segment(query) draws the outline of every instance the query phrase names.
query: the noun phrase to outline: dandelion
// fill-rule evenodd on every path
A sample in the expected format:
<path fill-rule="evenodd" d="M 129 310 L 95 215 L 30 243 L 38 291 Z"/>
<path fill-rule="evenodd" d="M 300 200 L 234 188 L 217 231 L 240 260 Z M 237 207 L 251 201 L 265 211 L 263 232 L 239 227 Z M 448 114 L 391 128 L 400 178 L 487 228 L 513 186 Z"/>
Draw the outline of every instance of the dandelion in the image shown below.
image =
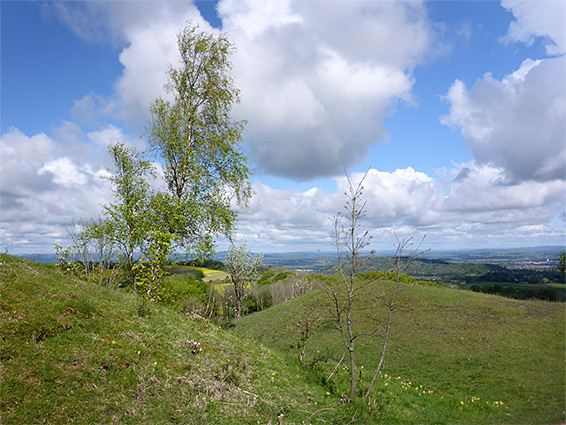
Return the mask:
<path fill-rule="evenodd" d="M 383 385 L 388 386 L 388 382 L 384 382 L 386 383 Z"/>
<path fill-rule="evenodd" d="M 276 374 L 276 372 L 274 372 L 273 371 L 272 376 L 275 376 Z"/>
<path fill-rule="evenodd" d="M 460 401 L 460 404 L 463 405 L 464 405 L 464 401 Z"/>
<path fill-rule="evenodd" d="M 137 354 L 140 355 L 141 353 L 141 351 L 138 351 Z"/>
<path fill-rule="evenodd" d="M 157 364 L 157 360 L 155 363 L 154 361 L 154 366 L 158 365 Z"/>

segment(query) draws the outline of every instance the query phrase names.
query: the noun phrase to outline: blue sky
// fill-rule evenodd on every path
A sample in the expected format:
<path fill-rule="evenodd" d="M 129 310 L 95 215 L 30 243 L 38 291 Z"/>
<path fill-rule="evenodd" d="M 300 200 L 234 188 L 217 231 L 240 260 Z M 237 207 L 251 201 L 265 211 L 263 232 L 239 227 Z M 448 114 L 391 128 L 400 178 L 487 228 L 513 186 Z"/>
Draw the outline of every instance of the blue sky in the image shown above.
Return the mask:
<path fill-rule="evenodd" d="M 239 51 L 233 57 L 235 83 L 241 90 L 242 103 L 234 109 L 234 118 L 249 120 L 243 146 L 254 172 L 252 182 L 256 193 L 248 210 L 241 211 L 236 236 L 255 250 L 267 252 L 331 249 L 329 218 L 342 208 L 345 183 L 343 164 L 356 180 L 369 168 L 365 184 L 368 214 L 364 224 L 374 235 L 376 248 L 389 248 L 395 241 L 394 232 L 403 237 L 427 235 L 428 246 L 434 249 L 565 245 L 565 201 L 566 7 L 564 1 L 384 1 L 223 1 L 213 2 L 96 1 L 92 2 L 1 2 L 1 108 L 0 241 L 13 253 L 52 252 L 53 242 L 68 243 L 66 230 L 74 220 L 99 217 L 102 205 L 113 199 L 104 175 L 110 164 L 105 150 L 109 144 L 121 141 L 142 149 L 149 103 L 163 92 L 167 64 L 176 62 L 176 35 L 190 19 L 207 32 L 225 31 Z"/>

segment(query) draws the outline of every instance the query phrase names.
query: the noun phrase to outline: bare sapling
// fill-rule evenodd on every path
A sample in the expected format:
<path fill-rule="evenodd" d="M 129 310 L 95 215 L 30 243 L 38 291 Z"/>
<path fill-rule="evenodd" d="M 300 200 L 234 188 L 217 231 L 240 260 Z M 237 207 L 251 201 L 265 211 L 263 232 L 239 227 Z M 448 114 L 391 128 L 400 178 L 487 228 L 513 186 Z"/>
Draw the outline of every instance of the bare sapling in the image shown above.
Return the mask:
<path fill-rule="evenodd" d="M 318 313 L 312 308 L 306 310 L 304 318 L 298 321 L 297 326 L 299 329 L 299 336 L 298 341 L 291 346 L 295 348 L 299 351 L 299 359 L 301 364 L 305 364 L 305 355 L 307 346 L 314 329 L 321 315 Z"/>
<path fill-rule="evenodd" d="M 344 402 L 352 403 L 355 399 L 358 383 L 358 374 L 356 368 L 356 342 L 358 338 L 384 334 L 384 343 L 379 363 L 371 384 L 363 398 L 367 398 L 382 367 L 390 340 L 397 293 L 404 273 L 414 261 L 418 259 L 425 252 L 418 252 L 425 237 L 407 257 L 406 252 L 412 244 L 412 238 L 400 241 L 397 236 L 396 252 L 392 262 L 392 268 L 396 276 L 392 293 L 386 301 L 387 314 L 384 320 L 379 320 L 377 306 L 367 307 L 368 290 L 381 282 L 378 276 L 364 276 L 360 274 L 376 252 L 367 249 L 372 239 L 368 232 L 362 229 L 362 222 L 366 215 L 366 202 L 362 200 L 364 188 L 363 183 L 368 173 L 364 174 L 360 181 L 355 185 L 345 171 L 349 189 L 345 193 L 347 200 L 344 213 L 338 213 L 333 220 L 333 235 L 337 258 L 336 264 L 338 277 L 336 281 L 323 284 L 322 289 L 327 296 L 327 303 L 322 306 L 327 312 L 334 329 L 339 332 L 349 360 L 350 384 L 350 393 L 348 397 L 343 396 Z M 367 328 L 365 319 L 369 319 L 377 323 L 375 327 Z"/>
<path fill-rule="evenodd" d="M 374 253 L 364 254 L 364 250 L 368 247 L 372 238 L 367 231 L 362 231 L 360 223 L 366 214 L 366 202 L 362 201 L 363 185 L 367 172 L 356 186 L 345 172 L 348 183 L 348 189 L 345 193 L 347 200 L 344 214 L 338 213 L 333 220 L 333 235 L 337 258 L 339 281 L 337 285 L 324 285 L 323 289 L 330 301 L 326 308 L 330 315 L 335 328 L 340 334 L 349 358 L 350 380 L 351 384 L 348 402 L 352 402 L 355 398 L 357 387 L 356 354 L 356 340 L 361 334 L 355 329 L 353 313 L 359 303 L 360 292 L 369 286 L 375 284 L 374 280 L 360 280 L 355 275 Z"/>
<path fill-rule="evenodd" d="M 391 334 L 393 319 L 393 314 L 396 306 L 395 301 L 400 285 L 402 275 L 405 273 L 415 260 L 419 259 L 427 251 L 420 251 L 420 248 L 426 237 L 426 235 L 422 238 L 416 248 L 411 251 L 406 257 L 405 254 L 413 243 L 413 238 L 405 239 L 400 240 L 395 233 L 397 241 L 395 254 L 392 260 L 392 265 L 391 269 L 395 274 L 396 278 L 392 292 L 388 300 L 385 301 L 385 305 L 388 311 L 386 322 L 382 323 L 383 328 L 385 335 L 381 356 L 377 367 L 370 384 L 363 398 L 369 397 L 378 376 L 383 366 Z"/>

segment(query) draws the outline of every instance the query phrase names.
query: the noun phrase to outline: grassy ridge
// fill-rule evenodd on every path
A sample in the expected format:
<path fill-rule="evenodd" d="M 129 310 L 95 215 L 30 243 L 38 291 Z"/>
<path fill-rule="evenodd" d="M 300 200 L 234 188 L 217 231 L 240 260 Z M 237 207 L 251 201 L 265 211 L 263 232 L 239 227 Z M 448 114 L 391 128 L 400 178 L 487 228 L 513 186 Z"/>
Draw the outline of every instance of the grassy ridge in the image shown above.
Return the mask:
<path fill-rule="evenodd" d="M 565 317 L 564 304 L 513 300 L 495 296 L 441 288 L 404 285 L 398 302 L 399 310 L 395 313 L 393 334 L 383 375 L 378 382 L 375 397 L 376 407 L 371 417 L 385 423 L 460 423 L 555 424 L 565 420 Z M 238 320 L 235 331 L 253 336 L 266 345 L 292 356 L 297 356 L 290 347 L 298 338 L 297 321 L 304 317 L 306 306 L 315 305 L 323 299 L 321 292 L 313 292 L 305 297 Z M 327 352 L 332 360 L 321 364 L 321 373 L 328 377 L 344 352 L 336 332 L 321 326 L 309 342 L 307 354 L 311 359 Z M 382 337 L 375 337 L 358 340 L 358 363 L 363 366 L 361 387 L 366 389 L 381 352 Z M 338 368 L 339 375 L 330 385 L 332 392 L 347 393 L 347 373 Z M 369 332 L 374 324 L 359 315 L 363 328 Z M 391 289 L 391 283 L 383 282 L 380 290 L 386 292 Z M 366 294 L 365 300 L 371 300 L 371 294 Z"/>
<path fill-rule="evenodd" d="M 186 424 L 251 423 L 276 423 L 278 414 L 285 413 L 289 423 L 300 423 L 313 415 L 324 419 L 325 412 L 315 413 L 321 408 L 335 402 L 325 396 L 324 389 L 314 384 L 309 384 L 300 368 L 287 365 L 281 355 L 272 352 L 249 338 L 235 336 L 208 322 L 196 321 L 164 307 L 150 305 L 151 315 L 138 317 L 135 297 L 122 291 L 106 288 L 65 275 L 52 265 L 43 265 L 3 255 L 0 259 L 0 336 L 1 340 L 0 401 L 0 416 L 2 424 L 65 423 L 106 423 L 133 424 L 180 423 Z M 191 352 L 191 339 L 201 344 L 202 351 Z"/>
<path fill-rule="evenodd" d="M 493 296 L 439 288 L 405 286 L 401 296 L 394 337 L 384 371 L 370 400 L 342 406 L 340 396 L 347 384 L 347 373 L 335 361 L 321 362 L 314 371 L 300 366 L 289 346 L 297 338 L 297 322 L 304 314 L 305 303 L 321 296 L 316 292 L 238 321 L 233 331 L 226 332 L 210 322 L 193 320 L 166 307 L 151 304 L 149 316 L 138 317 L 135 296 L 62 274 L 56 267 L 0 255 L 0 417 L 2 424 L 65 423 L 128 423 L 239 424 L 277 423 L 279 414 L 285 413 L 285 424 L 346 423 L 422 424 L 559 423 L 564 420 L 564 305 L 548 303 L 516 301 Z M 310 359 L 328 350 L 336 360 L 343 354 L 331 340 L 337 336 L 322 328 L 310 342 L 307 352 Z M 361 386 L 367 385 L 377 349 L 375 341 L 360 341 Z M 244 335 L 246 332 L 265 342 L 265 346 Z"/>

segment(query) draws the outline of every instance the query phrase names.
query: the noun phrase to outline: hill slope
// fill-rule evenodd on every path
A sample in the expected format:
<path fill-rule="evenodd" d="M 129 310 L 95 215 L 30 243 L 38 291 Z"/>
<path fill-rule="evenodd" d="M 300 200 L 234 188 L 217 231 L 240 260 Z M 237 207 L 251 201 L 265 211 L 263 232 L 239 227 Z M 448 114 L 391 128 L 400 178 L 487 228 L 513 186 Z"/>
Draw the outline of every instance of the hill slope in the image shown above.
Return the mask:
<path fill-rule="evenodd" d="M 382 423 L 460 423 L 557 424 L 565 421 L 565 312 L 563 303 L 512 300 L 495 296 L 442 288 L 403 285 L 394 319 L 393 336 L 386 359 L 384 374 L 378 382 L 376 390 L 377 416 Z M 304 297 L 240 319 L 236 323 L 236 331 L 253 336 L 266 345 L 292 356 L 298 356 L 291 347 L 299 338 L 298 321 L 304 318 L 308 308 L 320 306 L 324 296 L 316 290 Z M 314 359 L 327 353 L 329 360 L 318 363 L 325 376 L 329 376 L 344 352 L 338 334 L 319 320 L 320 325 L 309 341 L 307 348 L 307 358 Z M 361 339 L 357 341 L 359 365 L 366 366 L 360 373 L 362 387 L 366 388 L 380 356 L 383 340 L 381 335 Z M 365 319 L 363 311 L 356 318 L 366 332 L 370 332 L 375 323 Z M 347 379 L 346 373 L 341 381 L 337 378 L 335 391 L 346 393 Z M 381 282 L 379 291 L 391 291 L 391 282 Z M 364 298 L 367 308 L 374 294 L 368 293 Z M 415 387 L 427 390 L 413 392 Z"/>
<path fill-rule="evenodd" d="M 321 386 L 309 384 L 300 368 L 286 365 L 283 357 L 248 338 L 231 334 L 206 321 L 196 321 L 164 307 L 152 305 L 148 317 L 138 317 L 135 297 L 120 290 L 102 287 L 61 273 L 56 267 L 2 255 L 0 259 L 0 332 L 1 343 L 0 390 L 0 420 L 3 424 L 62 423 L 106 423 L 133 424 L 180 423 L 186 424 L 227 423 L 276 423 L 278 414 L 285 413 L 287 423 L 307 421 L 319 409 L 335 402 L 326 397 Z M 325 412 L 316 413 L 316 418 L 324 418 Z M 200 343 L 201 350 L 191 340 Z"/>

